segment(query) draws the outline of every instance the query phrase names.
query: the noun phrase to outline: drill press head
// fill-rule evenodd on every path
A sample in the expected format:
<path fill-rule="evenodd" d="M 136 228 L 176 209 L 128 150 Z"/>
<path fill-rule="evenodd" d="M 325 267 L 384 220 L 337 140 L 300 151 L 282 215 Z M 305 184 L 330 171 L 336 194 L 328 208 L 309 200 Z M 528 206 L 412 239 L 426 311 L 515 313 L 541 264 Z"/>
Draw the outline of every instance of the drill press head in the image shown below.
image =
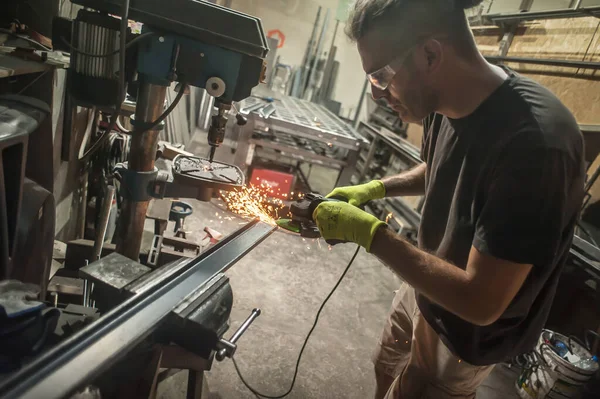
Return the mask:
<path fill-rule="evenodd" d="M 176 81 L 202 88 L 215 98 L 216 115 L 212 118 L 207 141 L 211 147 L 211 162 L 216 147 L 222 145 L 227 121 L 226 115 L 234 101 L 240 101 L 251 95 L 251 89 L 264 80 L 266 71 L 265 59 L 268 47 L 260 19 L 204 1 L 186 0 L 171 0 L 166 8 L 164 2 L 155 0 L 130 0 L 129 19 L 144 23 L 142 33 L 151 32 L 155 34 L 138 44 L 136 67 L 140 81 L 167 86 Z M 77 4 L 105 13 L 121 15 L 123 0 L 72 0 Z"/>

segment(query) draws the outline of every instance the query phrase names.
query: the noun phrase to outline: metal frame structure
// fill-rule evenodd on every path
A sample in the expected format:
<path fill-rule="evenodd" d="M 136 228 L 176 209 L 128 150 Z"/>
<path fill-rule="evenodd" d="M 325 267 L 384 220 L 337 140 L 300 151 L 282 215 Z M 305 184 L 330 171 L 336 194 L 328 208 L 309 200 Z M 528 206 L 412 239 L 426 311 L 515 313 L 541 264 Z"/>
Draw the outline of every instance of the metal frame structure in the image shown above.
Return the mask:
<path fill-rule="evenodd" d="M 571 18 L 575 18 L 593 16 L 600 16 L 600 6 L 595 6 L 593 7 L 578 7 L 563 9 L 540 11 L 531 11 L 512 13 L 484 14 L 482 17 L 495 24 L 512 23 L 527 21 L 549 19 Z"/>
<path fill-rule="evenodd" d="M 362 153 L 359 157 L 360 161 L 363 162 L 363 167 L 358 169 L 358 183 L 361 183 L 365 176 L 366 172 L 366 168 L 372 161 L 375 155 L 375 152 L 380 142 L 383 142 L 391 148 L 410 166 L 416 166 L 422 162 L 419 150 L 414 146 L 405 140 L 395 134 L 389 133 L 384 130 L 379 130 L 367 123 L 361 122 L 359 125 L 359 132 L 363 132 L 372 137 L 371 143 L 367 154 L 365 158 L 362 157 Z"/>
<path fill-rule="evenodd" d="M 4 379 L 0 385 L 0 397 L 66 397 L 82 386 L 97 377 L 110 366 L 118 361 L 159 326 L 162 321 L 189 295 L 208 282 L 218 274 L 225 271 L 268 236 L 276 227 L 255 220 L 246 225 L 193 260 L 185 259 L 163 267 L 152 273 L 133 290 L 136 294 L 95 322 L 37 358 L 18 371 Z"/>
<path fill-rule="evenodd" d="M 268 113 L 260 112 L 260 104 L 264 101 L 254 96 L 243 101 L 240 106 L 241 113 L 248 116 L 248 122 L 242 129 L 238 139 L 235 164 L 239 166 L 249 166 L 252 162 L 254 146 L 261 146 L 290 154 L 294 160 L 323 165 L 340 170 L 337 185 L 348 185 L 351 177 L 354 172 L 360 150 L 368 145 L 368 141 L 362 137 L 352 128 L 323 106 L 307 101 L 291 97 L 283 97 L 267 105 L 272 110 Z M 308 151 L 279 144 L 275 144 L 267 140 L 256 139 L 252 137 L 255 130 L 281 132 L 292 136 L 323 143 L 330 147 L 335 147 L 347 150 L 347 156 L 343 160 L 330 158 Z"/>

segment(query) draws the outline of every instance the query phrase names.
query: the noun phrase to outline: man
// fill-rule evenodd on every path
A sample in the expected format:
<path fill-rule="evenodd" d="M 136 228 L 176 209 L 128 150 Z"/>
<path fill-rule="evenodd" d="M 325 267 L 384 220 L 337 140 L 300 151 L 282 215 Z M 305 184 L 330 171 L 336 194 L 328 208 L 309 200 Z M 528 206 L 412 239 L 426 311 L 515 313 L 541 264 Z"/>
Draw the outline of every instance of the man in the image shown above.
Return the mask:
<path fill-rule="evenodd" d="M 349 37 L 355 40 L 375 98 L 384 98 L 405 122 L 423 122 L 422 165 L 408 172 L 358 186 L 337 188 L 330 194 L 346 196 L 350 203 L 322 203 L 313 214 L 324 238 L 357 242 L 384 262 L 406 282 L 397 293 L 374 360 L 377 384 L 376 398 L 474 398 L 477 387 L 497 363 L 532 349 L 548 316 L 560 273 L 567 257 L 584 192 L 583 138 L 572 115 L 550 91 L 510 70 L 487 63 L 477 49 L 463 10 L 481 2 L 476 0 L 358 0 L 347 24 Z M 356 207 L 372 199 L 404 195 L 425 195 L 418 249 L 409 244 L 376 218 Z"/>

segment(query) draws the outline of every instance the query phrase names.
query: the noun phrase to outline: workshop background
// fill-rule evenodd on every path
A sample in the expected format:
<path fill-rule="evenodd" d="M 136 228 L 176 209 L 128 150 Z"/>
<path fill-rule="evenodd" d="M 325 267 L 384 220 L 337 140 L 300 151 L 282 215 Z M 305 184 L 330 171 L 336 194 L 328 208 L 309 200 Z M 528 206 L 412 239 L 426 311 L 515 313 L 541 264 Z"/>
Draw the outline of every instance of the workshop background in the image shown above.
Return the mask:
<path fill-rule="evenodd" d="M 279 200 L 285 201 L 310 192 L 326 194 L 337 184 L 356 184 L 403 171 L 420 163 L 421 126 L 402 122 L 385 104 L 373 102 L 356 49 L 343 33 L 350 0 L 221 0 L 211 2 L 260 18 L 270 48 L 265 83 L 255 88 L 250 98 L 236 103 L 236 111 L 248 120 L 245 125 L 228 124 L 223 145 L 216 152 L 216 161 L 239 166 L 249 182 L 277 183 Z M 83 281 L 63 271 L 85 267 L 97 236 L 103 195 L 97 165 L 79 160 L 92 114 L 89 108 L 71 102 L 66 85 L 70 57 L 67 51 L 52 51 L 53 17 L 74 19 L 82 7 L 67 0 L 15 0 L 6 4 L 0 18 L 0 95 L 21 94 L 44 102 L 50 113 L 29 136 L 24 166 L 19 158 L 3 152 L 3 177 L 23 169 L 25 176 L 47 192 L 43 210 L 53 213 L 51 220 L 41 216 L 11 220 L 9 208 L 1 222 L 10 227 L 25 222 L 25 229 L 39 233 L 23 251 L 46 269 L 27 279 L 41 286 L 47 304 L 86 303 Z M 478 46 L 491 63 L 502 63 L 550 88 L 573 112 L 584 133 L 588 166 L 587 194 L 568 265 L 563 274 L 547 327 L 566 336 L 577 336 L 592 354 L 598 354 L 600 292 L 600 185 L 595 182 L 600 173 L 600 0 L 488 0 L 468 14 Z M 239 340 L 236 360 L 247 383 L 266 395 L 280 395 L 290 387 L 299 350 L 322 302 L 338 280 L 355 249 L 350 245 L 327 246 L 322 240 L 302 237 L 278 229 L 226 272 L 233 294 L 228 338 L 256 306 L 263 312 Z M 374 377 L 370 358 L 400 280 L 376 259 L 362 251 L 325 308 L 304 353 L 291 398 L 366 398 L 374 393 Z M 148 211 L 140 254 L 149 259 L 157 236 L 171 239 L 172 248 L 159 248 L 164 259 L 194 258 L 247 223 L 247 219 L 231 212 L 222 197 L 209 201 L 181 198 L 194 212 L 179 221 L 169 213 L 174 205 L 171 199 L 152 200 Z M 214 99 L 202 88 L 192 87 L 167 118 L 160 136 L 160 154 L 191 153 L 205 158 L 209 153 L 207 134 L 214 112 Z M 157 389 L 146 396 L 181 399 L 195 390 L 196 398 L 255 398 L 240 380 L 230 359 L 214 363 L 202 381 L 186 371 L 175 373 L 162 368 Z M 387 199 L 371 203 L 368 209 L 411 241 L 417 238 L 421 197 Z M 477 393 L 480 399 L 530 397 L 517 387 L 530 358 L 498 366 Z M 130 139 L 123 128 L 114 130 L 99 169 L 110 168 L 126 159 Z M 113 200 L 109 207 L 102 257 L 113 252 L 119 201 Z M 560 397 L 599 397 L 597 376 L 588 378 Z M 125 101 L 122 122 L 128 128 L 136 100 Z M 166 105 L 174 103 L 178 91 L 174 83 L 167 91 Z M 12 188 L 2 180 L 3 196 Z M 51 259 L 47 253 L 49 241 L 54 247 Z"/>

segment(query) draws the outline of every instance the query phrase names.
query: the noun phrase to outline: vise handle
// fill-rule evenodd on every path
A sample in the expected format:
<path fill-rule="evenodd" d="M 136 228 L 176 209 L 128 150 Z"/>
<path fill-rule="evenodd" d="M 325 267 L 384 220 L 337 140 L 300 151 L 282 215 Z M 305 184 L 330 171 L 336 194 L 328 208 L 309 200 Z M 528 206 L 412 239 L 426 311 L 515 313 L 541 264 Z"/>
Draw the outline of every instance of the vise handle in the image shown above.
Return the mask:
<path fill-rule="evenodd" d="M 236 351 L 237 347 L 236 343 L 254 321 L 261 313 L 261 311 L 259 308 L 255 308 L 244 322 L 235 332 L 229 340 L 222 339 L 218 342 L 217 347 L 217 352 L 215 356 L 216 360 L 221 361 L 227 357 L 232 358 Z"/>

